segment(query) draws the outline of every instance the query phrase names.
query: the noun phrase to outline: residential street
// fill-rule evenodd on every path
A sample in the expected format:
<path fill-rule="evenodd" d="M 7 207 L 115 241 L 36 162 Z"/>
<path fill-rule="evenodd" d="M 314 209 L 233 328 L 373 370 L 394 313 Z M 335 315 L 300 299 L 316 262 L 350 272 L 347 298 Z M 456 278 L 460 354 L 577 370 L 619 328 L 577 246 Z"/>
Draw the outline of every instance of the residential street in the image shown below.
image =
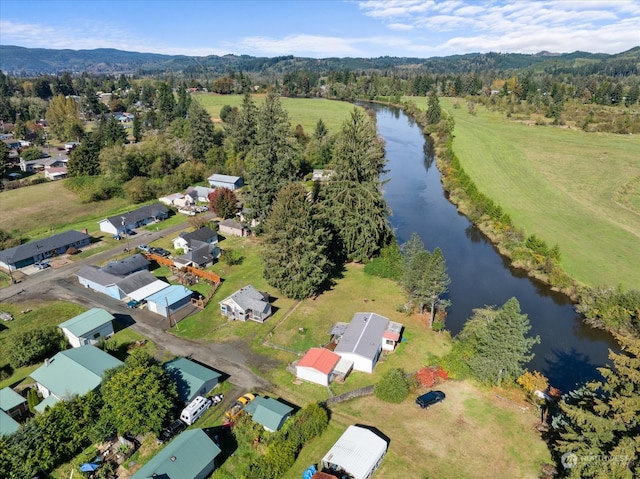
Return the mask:
<path fill-rule="evenodd" d="M 83 260 L 74 262 L 57 267 L 51 267 L 28 276 L 19 283 L 0 289 L 0 303 L 8 301 L 18 304 L 23 303 L 28 307 L 28 302 L 35 299 L 60 300 L 75 302 L 88 308 L 99 307 L 111 312 L 120 323 L 127 325 L 147 337 L 159 347 L 177 356 L 189 356 L 198 361 L 210 366 L 229 378 L 229 382 L 243 391 L 249 391 L 257 388 L 270 389 L 270 383 L 252 372 L 251 367 L 259 368 L 267 365 L 270 359 L 256 354 L 240 341 L 228 342 L 202 342 L 185 339 L 166 332 L 169 327 L 167 318 L 145 310 L 127 308 L 125 303 L 83 287 L 79 284 L 75 274 L 84 264 L 100 264 L 119 253 L 126 247 L 124 243 L 108 251 L 99 253 Z M 170 236 L 185 228 L 185 223 L 157 232 L 148 232 L 143 230 L 129 239 L 129 248 L 134 249 L 138 244 L 148 243 L 165 236 Z"/>

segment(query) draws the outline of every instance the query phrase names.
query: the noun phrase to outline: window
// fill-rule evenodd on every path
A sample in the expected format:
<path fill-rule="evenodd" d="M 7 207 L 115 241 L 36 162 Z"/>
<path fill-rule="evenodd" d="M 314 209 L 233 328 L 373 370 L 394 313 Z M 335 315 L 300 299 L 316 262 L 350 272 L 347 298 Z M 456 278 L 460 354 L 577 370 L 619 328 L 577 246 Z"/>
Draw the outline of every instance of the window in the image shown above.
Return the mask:
<path fill-rule="evenodd" d="M 96 339 L 100 337 L 100 333 L 98 332 L 93 335 L 93 339 Z"/>

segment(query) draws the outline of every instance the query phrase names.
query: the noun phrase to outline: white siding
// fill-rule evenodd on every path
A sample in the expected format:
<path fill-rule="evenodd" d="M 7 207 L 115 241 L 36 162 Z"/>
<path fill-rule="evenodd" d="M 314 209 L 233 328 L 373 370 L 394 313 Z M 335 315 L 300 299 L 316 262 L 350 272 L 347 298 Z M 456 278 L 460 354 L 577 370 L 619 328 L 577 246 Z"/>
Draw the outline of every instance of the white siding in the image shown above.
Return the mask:
<path fill-rule="evenodd" d="M 321 385 L 328 386 L 329 382 L 329 377 L 322 372 L 312 368 L 296 366 L 296 376 L 300 379 L 315 383 Z"/>

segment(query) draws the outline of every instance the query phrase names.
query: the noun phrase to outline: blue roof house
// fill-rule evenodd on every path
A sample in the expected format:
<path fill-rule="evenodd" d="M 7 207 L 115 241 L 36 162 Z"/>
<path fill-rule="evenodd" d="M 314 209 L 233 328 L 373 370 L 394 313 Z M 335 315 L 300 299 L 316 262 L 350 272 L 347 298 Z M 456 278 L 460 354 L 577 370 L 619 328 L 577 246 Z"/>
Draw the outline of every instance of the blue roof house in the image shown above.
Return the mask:
<path fill-rule="evenodd" d="M 163 366 L 177 386 L 178 394 L 181 401 L 185 403 L 189 403 L 197 396 L 204 396 L 215 387 L 218 385 L 221 374 L 186 358 L 180 357 L 167 362 Z"/>
<path fill-rule="evenodd" d="M 103 338 L 111 337 L 114 334 L 113 321 L 115 319 L 113 315 L 101 308 L 93 308 L 58 325 L 62 330 L 71 345 L 75 348 L 89 344 L 95 344 Z"/>
<path fill-rule="evenodd" d="M 181 285 L 171 285 L 146 298 L 148 310 L 166 317 L 189 305 L 191 301 L 192 291 Z"/>
<path fill-rule="evenodd" d="M 215 459 L 221 452 L 220 448 L 216 445 L 202 429 L 191 429 L 183 432 L 170 442 L 148 462 L 132 475 L 130 479 L 148 479 L 152 478 L 163 479 L 206 479 L 215 470 Z"/>

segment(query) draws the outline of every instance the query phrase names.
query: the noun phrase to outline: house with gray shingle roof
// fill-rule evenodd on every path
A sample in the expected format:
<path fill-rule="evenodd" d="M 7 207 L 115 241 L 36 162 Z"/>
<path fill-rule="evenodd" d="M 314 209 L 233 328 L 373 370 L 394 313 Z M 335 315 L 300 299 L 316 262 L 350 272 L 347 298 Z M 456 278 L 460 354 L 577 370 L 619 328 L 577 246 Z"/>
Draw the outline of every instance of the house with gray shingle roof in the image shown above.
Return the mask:
<path fill-rule="evenodd" d="M 0 251 L 0 267 L 14 271 L 19 268 L 27 266 L 39 261 L 58 255 L 64 254 L 70 247 L 81 248 L 90 244 L 91 236 L 74 230 L 70 230 L 65 232 L 29 242 L 15 247 Z"/>
<path fill-rule="evenodd" d="M 59 352 L 51 358 L 46 360 L 44 365 L 34 371 L 30 376 L 36 381 L 38 389 L 44 399 L 35 409 L 41 412 L 47 407 L 54 404 L 60 400 L 83 395 L 90 391 L 99 388 L 106 370 L 121 366 L 123 362 L 92 345 L 86 345 Z"/>
<path fill-rule="evenodd" d="M 218 246 L 218 237 L 215 231 L 207 227 L 202 227 L 194 231 L 181 233 L 178 237 L 173 240 L 173 245 L 176 250 L 181 250 L 185 253 L 177 258 L 175 262 L 185 265 L 195 265 L 201 267 L 206 267 L 211 265 L 220 255 L 220 249 Z"/>
<path fill-rule="evenodd" d="M 220 448 L 213 441 L 202 429 L 190 429 L 181 433 L 156 454 L 153 458 L 132 475 L 130 479 L 206 479 L 214 471 L 216 458 L 221 452 Z"/>
<path fill-rule="evenodd" d="M 250 320 L 262 323 L 271 316 L 272 310 L 268 294 L 259 291 L 251 285 L 242 288 L 220 302 L 221 314 L 232 320 L 236 320 L 245 321 Z"/>
<path fill-rule="evenodd" d="M 186 194 L 192 197 L 195 202 L 204 203 L 208 203 L 208 196 L 215 190 L 212 188 L 201 186 L 194 186 L 196 187 L 191 187 L 186 190 Z"/>
<path fill-rule="evenodd" d="M 183 357 L 179 357 L 165 363 L 163 367 L 168 373 L 171 378 L 176 384 L 180 400 L 186 404 L 191 402 L 197 396 L 204 396 L 217 386 L 221 374 L 209 368 Z"/>
<path fill-rule="evenodd" d="M 164 220 L 168 218 L 168 210 L 166 206 L 160 203 L 156 203 L 150 205 L 144 206 L 136 210 L 107 218 L 99 221 L 100 231 L 106 232 L 115 235 L 119 235 L 131 232 L 135 229 L 148 224 Z"/>
<path fill-rule="evenodd" d="M 254 400 L 249 403 L 245 408 L 245 412 L 252 416 L 253 421 L 263 426 L 267 431 L 274 432 L 278 431 L 293 411 L 293 408 L 275 399 L 271 398 L 256 396 Z"/>
<path fill-rule="evenodd" d="M 101 308 L 93 308 L 58 325 L 62 330 L 72 347 L 76 348 L 85 345 L 90 344 L 94 345 L 103 338 L 108 338 L 114 334 L 113 321 L 115 319 L 113 315 Z"/>

